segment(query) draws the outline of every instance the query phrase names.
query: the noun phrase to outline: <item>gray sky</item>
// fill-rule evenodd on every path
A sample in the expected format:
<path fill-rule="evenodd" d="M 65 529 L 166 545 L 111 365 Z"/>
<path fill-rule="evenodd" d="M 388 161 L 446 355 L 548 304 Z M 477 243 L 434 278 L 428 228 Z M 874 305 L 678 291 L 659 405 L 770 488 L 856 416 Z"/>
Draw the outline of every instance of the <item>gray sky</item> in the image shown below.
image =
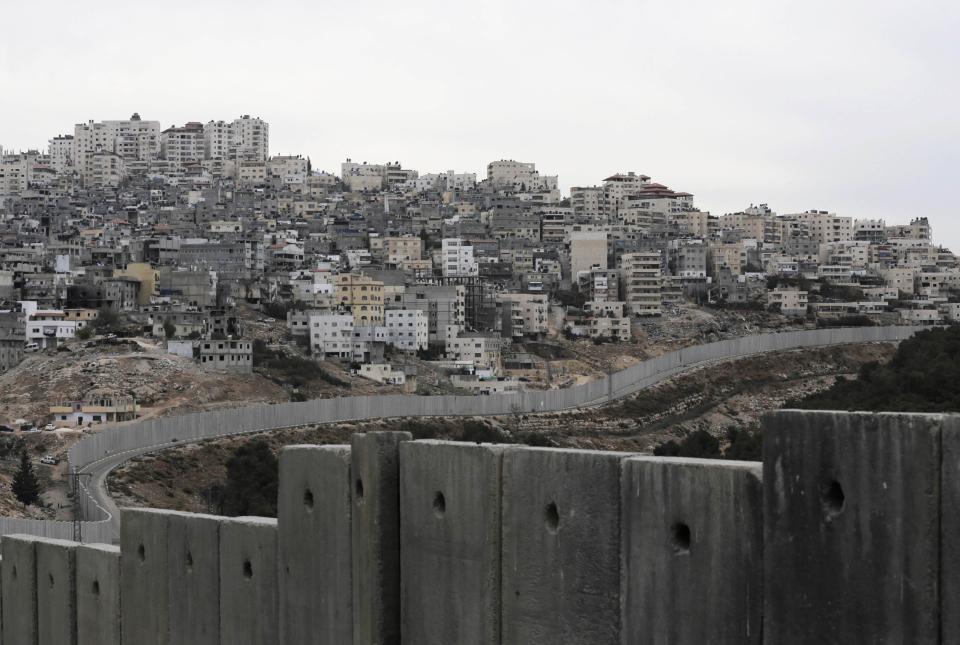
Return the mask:
<path fill-rule="evenodd" d="M 860 217 L 883 217 L 891 223 L 930 216 L 936 240 L 960 250 L 960 219 L 955 217 L 951 181 L 960 164 L 960 38 L 960 4 L 953 0 L 922 0 L 916 3 L 867 0 L 709 0 L 556 0 L 545 2 L 486 0 L 480 3 L 353 1 L 343 3 L 233 0 L 122 2 L 112 0 L 27 2 L 1 0 L 0 83 L 3 117 L 0 145 L 9 148 L 45 147 L 51 135 L 71 132 L 76 121 L 127 118 L 133 111 L 167 125 L 256 114 L 271 122 L 271 152 L 309 154 L 315 167 L 338 172 L 343 158 L 376 162 L 395 160 L 426 173 L 451 169 L 483 173 L 487 162 L 504 157 L 536 162 L 543 172 L 560 175 L 561 187 L 595 183 L 615 171 L 636 170 L 674 188 L 695 193 L 698 207 L 719 214 L 766 201 L 780 214 L 814 208 Z"/>

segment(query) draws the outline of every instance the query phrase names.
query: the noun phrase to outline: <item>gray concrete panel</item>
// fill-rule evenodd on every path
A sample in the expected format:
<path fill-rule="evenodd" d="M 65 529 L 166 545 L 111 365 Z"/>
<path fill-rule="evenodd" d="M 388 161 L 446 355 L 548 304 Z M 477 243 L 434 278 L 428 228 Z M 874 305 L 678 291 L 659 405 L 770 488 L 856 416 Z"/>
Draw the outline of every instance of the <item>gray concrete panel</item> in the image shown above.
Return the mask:
<path fill-rule="evenodd" d="M 349 446 L 290 446 L 280 453 L 280 479 L 278 507 L 280 598 L 280 642 L 302 645 L 340 645 L 352 643 L 353 618 L 352 613 L 351 470 L 351 450 Z"/>
<path fill-rule="evenodd" d="M 352 533 L 354 644 L 359 645 L 394 645 L 400 643 L 399 469 L 399 444 L 412 438 L 408 432 L 371 432 L 353 435 L 351 447 L 353 486 Z"/>
<path fill-rule="evenodd" d="M 38 538 L 36 546 L 38 633 L 38 645 L 77 645 L 76 572 L 76 554 L 78 543 L 69 541 Z"/>
<path fill-rule="evenodd" d="M 36 538 L 32 536 L 12 535 L 2 537 L 2 564 L 0 568 L 3 618 L 2 625 L 2 642 L 6 644 L 27 645 L 37 645 L 38 641 L 37 579 L 36 572 Z"/>
<path fill-rule="evenodd" d="M 79 547 L 76 554 L 77 610 L 78 645 L 121 645 L 120 625 L 120 547 L 109 545 L 84 545 Z"/>
<path fill-rule="evenodd" d="M 169 643 L 189 643 L 193 645 L 218 645 L 220 641 L 220 573 L 219 569 L 220 527 L 224 518 L 209 515 L 169 512 L 167 516 L 168 530 Z"/>
<path fill-rule="evenodd" d="M 940 574 L 941 588 L 941 642 L 946 643 L 960 643 L 960 542 L 958 538 L 960 534 L 960 416 L 948 415 L 943 418 L 941 441 L 942 451 L 940 537 L 941 553 Z"/>
<path fill-rule="evenodd" d="M 940 430 L 943 419 L 940 415 L 920 415 L 782 411 L 769 414 L 764 419 L 765 613 L 765 642 L 785 645 L 815 643 L 909 643 L 917 645 L 939 642 Z"/>
<path fill-rule="evenodd" d="M 503 608 L 502 639 L 504 643 L 590 645 L 614 645 L 620 640 L 620 514 L 621 462 L 628 454 L 610 452 L 515 448 L 507 451 L 503 456 L 502 597 Z"/>
<path fill-rule="evenodd" d="M 502 446 L 480 445 L 453 442 L 421 441 L 403 443 L 400 447 L 401 483 L 402 636 L 404 642 L 426 645 L 500 645 L 500 515 Z"/>
<path fill-rule="evenodd" d="M 122 641 L 124 645 L 167 645 L 169 641 L 169 577 L 168 554 L 168 512 L 149 509 L 123 509 L 121 528 L 121 586 L 122 608 Z"/>
<path fill-rule="evenodd" d="M 622 645 L 753 645 L 762 643 L 763 575 L 762 565 L 763 511 L 762 467 L 760 463 L 672 458 L 640 457 L 626 460 L 623 465 L 622 580 Z"/>
<path fill-rule="evenodd" d="M 276 643 L 279 629 L 278 610 L 277 539 L 277 520 L 255 517 L 239 517 L 225 520 L 221 525 L 220 564 L 220 579 L 221 645 L 260 645 Z"/>

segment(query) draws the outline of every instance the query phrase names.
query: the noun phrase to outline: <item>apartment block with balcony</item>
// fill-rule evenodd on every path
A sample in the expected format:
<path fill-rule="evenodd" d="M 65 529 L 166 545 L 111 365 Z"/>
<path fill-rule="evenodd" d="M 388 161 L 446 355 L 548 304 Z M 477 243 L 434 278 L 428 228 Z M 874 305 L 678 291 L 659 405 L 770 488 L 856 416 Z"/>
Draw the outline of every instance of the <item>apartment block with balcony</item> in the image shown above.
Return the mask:
<path fill-rule="evenodd" d="M 621 275 L 620 286 L 622 299 L 626 304 L 627 311 L 633 316 L 657 316 L 662 315 L 662 285 L 661 252 L 638 252 L 636 253 L 625 253 L 620 256 L 618 264 Z"/>

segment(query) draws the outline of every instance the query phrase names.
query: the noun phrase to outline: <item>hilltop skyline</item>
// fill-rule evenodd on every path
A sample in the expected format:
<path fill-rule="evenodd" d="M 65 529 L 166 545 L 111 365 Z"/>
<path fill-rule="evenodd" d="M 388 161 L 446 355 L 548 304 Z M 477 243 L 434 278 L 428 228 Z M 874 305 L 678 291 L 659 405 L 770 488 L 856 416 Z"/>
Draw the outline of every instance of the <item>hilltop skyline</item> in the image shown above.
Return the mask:
<path fill-rule="evenodd" d="M 960 22 L 960 9 L 943 1 L 910 8 L 892 3 L 807 3 L 801 8 L 738 1 L 721 7 L 690 1 L 667 5 L 565 2 L 544 9 L 532 4 L 491 3 L 456 10 L 426 2 L 421 11 L 375 2 L 320 8 L 281 2 L 267 15 L 250 3 L 172 3 L 163 10 L 108 1 L 96 14 L 59 1 L 42 10 L 24 5 L 5 7 L 12 26 L 0 51 L 0 83 L 16 92 L 0 134 L 0 145 L 12 149 L 37 147 L 85 119 L 126 118 L 133 110 L 171 126 L 193 120 L 258 114 L 274 124 L 273 152 L 309 155 L 315 168 L 334 171 L 345 158 L 375 162 L 394 159 L 429 172 L 453 169 L 480 173 L 487 160 L 510 158 L 536 161 L 545 172 L 559 175 L 562 188 L 596 183 L 607 174 L 627 169 L 647 173 L 676 189 L 694 192 L 703 208 L 719 215 L 765 201 L 781 213 L 819 208 L 854 217 L 902 221 L 928 215 L 944 245 L 960 248 L 960 224 L 953 223 L 946 172 L 957 163 L 960 137 L 953 113 L 960 91 L 951 71 L 960 47 L 951 37 Z M 111 38 L 90 40 L 89 34 L 103 32 Z"/>

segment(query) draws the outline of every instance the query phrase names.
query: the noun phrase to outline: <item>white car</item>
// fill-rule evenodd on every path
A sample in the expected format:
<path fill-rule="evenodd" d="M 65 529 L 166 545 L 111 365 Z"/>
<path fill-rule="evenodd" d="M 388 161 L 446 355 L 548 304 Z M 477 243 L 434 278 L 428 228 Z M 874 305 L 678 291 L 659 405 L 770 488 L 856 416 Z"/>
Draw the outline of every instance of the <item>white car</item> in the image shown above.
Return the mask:
<path fill-rule="evenodd" d="M 57 428 L 52 424 L 47 424 L 44 428 L 45 431 L 53 431 Z"/>
<path fill-rule="evenodd" d="M 40 459 L 40 463 L 47 465 L 55 465 L 59 464 L 59 459 L 55 457 L 47 455 Z"/>

